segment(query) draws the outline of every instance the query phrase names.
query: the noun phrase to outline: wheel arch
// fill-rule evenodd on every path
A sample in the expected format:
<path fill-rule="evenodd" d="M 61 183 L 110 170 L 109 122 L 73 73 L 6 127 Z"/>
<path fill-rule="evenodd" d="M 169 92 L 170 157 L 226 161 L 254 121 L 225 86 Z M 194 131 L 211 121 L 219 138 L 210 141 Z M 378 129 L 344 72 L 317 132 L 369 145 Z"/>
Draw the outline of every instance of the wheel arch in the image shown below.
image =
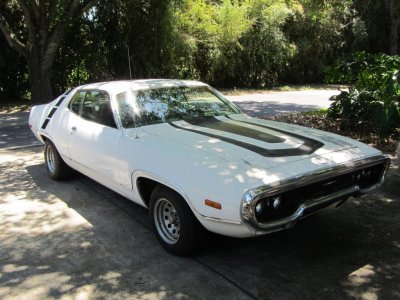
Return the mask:
<path fill-rule="evenodd" d="M 51 138 L 46 134 L 43 132 L 38 132 L 38 138 L 39 136 L 40 140 L 42 143 L 46 143 L 46 141 L 49 141 L 55 145 Z"/>
<path fill-rule="evenodd" d="M 195 210 L 189 198 L 183 190 L 183 189 L 169 182 L 156 177 L 156 176 L 151 175 L 141 172 L 136 174 L 135 173 L 136 177 L 134 181 L 134 185 L 136 186 L 138 193 L 146 207 L 149 207 L 150 197 L 153 190 L 158 186 L 162 186 L 166 188 L 171 190 L 181 197 L 187 204 L 194 213 Z"/>
<path fill-rule="evenodd" d="M 43 133 L 39 133 L 39 136 L 43 143 L 44 144 L 46 144 L 46 142 L 50 142 L 56 149 L 59 154 L 60 152 L 57 147 L 55 143 L 53 141 L 47 134 Z M 63 160 L 65 159 L 61 157 Z"/>

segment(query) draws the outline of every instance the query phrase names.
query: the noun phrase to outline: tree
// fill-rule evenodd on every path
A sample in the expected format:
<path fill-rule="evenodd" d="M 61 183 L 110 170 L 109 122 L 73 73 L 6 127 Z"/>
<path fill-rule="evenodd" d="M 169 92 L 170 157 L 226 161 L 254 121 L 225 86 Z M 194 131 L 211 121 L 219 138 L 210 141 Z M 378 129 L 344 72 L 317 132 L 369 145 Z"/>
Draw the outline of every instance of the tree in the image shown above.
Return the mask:
<path fill-rule="evenodd" d="M 9 47 L 5 39 L 0 34 L 0 102 L 12 102 L 16 99 L 22 99 L 26 100 L 26 94 L 29 87 L 29 83 L 26 77 L 27 71 L 25 60 Z"/>
<path fill-rule="evenodd" d="M 235 75 L 240 78 L 238 85 L 255 86 L 270 86 L 278 83 L 281 75 L 287 67 L 287 63 L 295 54 L 296 46 L 289 41 L 283 30 L 285 25 L 293 14 L 302 10 L 301 5 L 297 1 L 277 0 L 251 0 L 249 4 L 249 16 L 254 21 L 251 28 L 239 40 L 243 48 L 235 53 L 236 54 Z"/>
<path fill-rule="evenodd" d="M 390 37 L 389 54 L 394 55 L 398 55 L 399 53 L 399 40 L 400 18 L 400 1 L 396 0 L 385 0 L 385 4 L 389 13 L 390 25 Z"/>
<path fill-rule="evenodd" d="M 323 79 L 324 69 L 335 62 L 341 56 L 345 53 L 346 48 L 349 48 L 347 44 L 353 41 L 356 37 L 351 35 L 346 40 L 346 32 L 352 29 L 357 17 L 354 11 L 352 11 L 352 0 L 333 0 L 329 1 L 311 0 L 299 0 L 302 9 L 297 11 L 285 25 L 285 33 L 290 42 L 295 45 L 295 54 L 292 59 L 288 62 L 287 72 L 282 76 L 287 82 L 296 83 L 319 82 Z"/>
<path fill-rule="evenodd" d="M 13 49 L 19 53 L 27 61 L 31 91 L 31 99 L 36 102 L 45 102 L 51 100 L 53 96 L 51 81 L 51 73 L 55 58 L 61 42 L 69 26 L 75 18 L 79 17 L 82 13 L 91 7 L 97 1 L 93 0 L 70 0 L 66 1 L 56 0 L 14 0 L 0 3 L 0 29 L 9 45 Z"/>
<path fill-rule="evenodd" d="M 386 53 L 392 55 L 396 55 L 400 54 L 400 42 L 399 38 L 400 28 L 400 0 L 353 0 L 354 6 L 358 12 L 366 26 L 366 30 L 368 34 L 368 45 L 362 49 L 372 53 Z"/>

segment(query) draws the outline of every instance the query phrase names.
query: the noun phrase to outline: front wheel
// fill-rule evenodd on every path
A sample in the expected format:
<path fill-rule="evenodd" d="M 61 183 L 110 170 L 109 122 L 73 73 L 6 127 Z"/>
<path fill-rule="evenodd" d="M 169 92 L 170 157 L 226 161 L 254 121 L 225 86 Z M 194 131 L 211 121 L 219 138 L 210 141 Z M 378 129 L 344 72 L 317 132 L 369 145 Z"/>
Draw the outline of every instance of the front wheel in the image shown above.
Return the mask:
<path fill-rule="evenodd" d="M 176 255 L 184 256 L 190 254 L 196 241 L 199 230 L 199 224 L 186 202 L 177 194 L 172 190 L 159 186 L 152 192 L 150 202 L 150 218 L 153 229 L 159 241 L 166 250 Z"/>
<path fill-rule="evenodd" d="M 64 162 L 53 143 L 49 141 L 46 141 L 45 145 L 44 154 L 45 163 L 47 171 L 50 177 L 55 180 L 60 180 L 66 178 L 71 172 L 71 168 Z"/>

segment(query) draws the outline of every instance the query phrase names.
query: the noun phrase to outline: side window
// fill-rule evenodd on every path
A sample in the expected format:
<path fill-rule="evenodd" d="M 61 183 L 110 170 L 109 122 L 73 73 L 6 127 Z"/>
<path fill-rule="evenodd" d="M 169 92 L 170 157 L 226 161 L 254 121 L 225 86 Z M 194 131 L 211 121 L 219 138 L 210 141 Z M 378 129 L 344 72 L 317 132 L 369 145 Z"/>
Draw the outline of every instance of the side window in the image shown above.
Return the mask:
<path fill-rule="evenodd" d="M 81 117 L 87 120 L 91 121 L 107 126 L 115 128 L 117 127 L 114 119 L 109 96 L 106 92 L 100 91 L 87 91 L 86 96 L 84 100 L 82 108 Z"/>
<path fill-rule="evenodd" d="M 80 113 L 81 106 L 85 97 L 86 92 L 84 91 L 78 91 L 73 97 L 69 104 L 69 109 L 76 114 L 79 115 Z"/>

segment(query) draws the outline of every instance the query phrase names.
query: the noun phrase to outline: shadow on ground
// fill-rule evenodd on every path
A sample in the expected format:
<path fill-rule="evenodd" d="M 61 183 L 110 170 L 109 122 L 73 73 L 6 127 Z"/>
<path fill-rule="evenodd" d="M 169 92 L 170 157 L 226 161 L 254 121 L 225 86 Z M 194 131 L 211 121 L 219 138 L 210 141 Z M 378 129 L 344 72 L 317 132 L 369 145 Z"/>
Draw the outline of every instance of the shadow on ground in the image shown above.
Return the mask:
<path fill-rule="evenodd" d="M 392 174 L 381 190 L 364 197 L 352 200 L 339 210 L 324 212 L 303 220 L 290 230 L 251 239 L 234 239 L 208 234 L 192 258 L 177 258 L 166 253 L 159 245 L 150 230 L 146 210 L 81 175 L 77 175 L 69 181 L 55 182 L 48 179 L 40 157 L 35 160 L 21 161 L 1 165 L 0 240 L 1 273 L 0 282 L 0 298 L 25 296 L 29 299 L 84 295 L 99 298 L 119 298 L 208 299 L 321 299 L 355 298 L 360 299 L 395 299 L 400 297 L 400 260 L 400 223 L 399 176 Z"/>
<path fill-rule="evenodd" d="M 239 298 L 244 300 L 248 297 L 222 278 L 210 278 L 208 270 L 190 258 L 173 257 L 161 249 L 153 234 L 148 230 L 147 226 L 137 222 L 129 213 L 134 213 L 146 216 L 145 210 L 82 176 L 63 182 L 54 182 L 47 178 L 40 156 L 28 161 L 22 159 L 10 161 L 1 165 L 0 182 L 2 189 L 0 193 L 0 299 L 41 299 L 69 297 L 116 299 L 130 298 L 139 299 L 191 299 L 195 298 L 208 299 L 212 298 L 217 290 L 221 291 L 221 297 L 225 299 Z M 110 202 L 110 196 L 115 203 L 121 202 L 126 210 Z"/>

